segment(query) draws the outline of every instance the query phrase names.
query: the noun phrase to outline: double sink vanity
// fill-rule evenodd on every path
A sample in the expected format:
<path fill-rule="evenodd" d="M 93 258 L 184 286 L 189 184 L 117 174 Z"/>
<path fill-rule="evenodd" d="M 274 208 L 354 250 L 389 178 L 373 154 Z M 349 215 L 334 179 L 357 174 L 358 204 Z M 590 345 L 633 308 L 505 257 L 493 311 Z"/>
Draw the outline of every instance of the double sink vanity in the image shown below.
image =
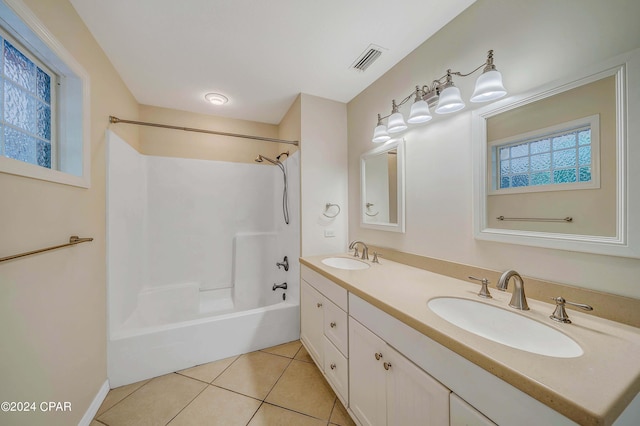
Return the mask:
<path fill-rule="evenodd" d="M 517 310 L 509 306 L 513 289 L 501 292 L 490 286 L 492 298 L 478 297 L 479 285 L 384 259 L 374 263 L 345 254 L 301 258 L 301 340 L 355 421 L 363 425 L 611 425 L 640 425 L 640 329 L 576 311 L 570 311 L 571 323 L 554 321 L 549 317 L 558 313 L 554 304 L 528 299 L 529 310 Z"/>

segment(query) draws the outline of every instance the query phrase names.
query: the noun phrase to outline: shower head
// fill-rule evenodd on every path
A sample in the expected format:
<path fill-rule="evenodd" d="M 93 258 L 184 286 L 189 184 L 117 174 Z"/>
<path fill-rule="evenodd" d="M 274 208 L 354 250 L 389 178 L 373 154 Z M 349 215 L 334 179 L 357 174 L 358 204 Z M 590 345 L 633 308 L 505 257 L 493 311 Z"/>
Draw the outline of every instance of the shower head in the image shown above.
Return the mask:
<path fill-rule="evenodd" d="M 257 162 L 261 163 L 262 162 L 265 160 L 275 165 L 279 165 L 283 164 L 281 162 L 277 160 L 273 160 L 269 158 L 262 155 L 258 155 L 254 161 Z"/>

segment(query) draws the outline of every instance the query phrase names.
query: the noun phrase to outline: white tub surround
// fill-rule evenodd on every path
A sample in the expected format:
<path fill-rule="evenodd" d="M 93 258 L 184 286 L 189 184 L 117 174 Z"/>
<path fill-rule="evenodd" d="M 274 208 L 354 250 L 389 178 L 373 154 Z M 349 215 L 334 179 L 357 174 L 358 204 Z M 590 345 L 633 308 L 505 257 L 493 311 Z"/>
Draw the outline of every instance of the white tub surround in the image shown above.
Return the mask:
<path fill-rule="evenodd" d="M 297 339 L 299 335 L 299 232 L 298 184 L 299 178 L 298 155 L 294 154 L 284 162 L 290 179 L 290 225 L 285 225 L 282 216 L 282 174 L 280 168 L 253 164 L 148 156 L 141 155 L 113 133 L 108 132 L 107 242 L 108 296 L 108 375 L 111 386 L 118 386 L 222 358 Z M 289 271 L 279 270 L 275 264 L 288 257 L 290 264 Z M 288 290 L 272 290 L 273 284 L 287 282 Z"/>

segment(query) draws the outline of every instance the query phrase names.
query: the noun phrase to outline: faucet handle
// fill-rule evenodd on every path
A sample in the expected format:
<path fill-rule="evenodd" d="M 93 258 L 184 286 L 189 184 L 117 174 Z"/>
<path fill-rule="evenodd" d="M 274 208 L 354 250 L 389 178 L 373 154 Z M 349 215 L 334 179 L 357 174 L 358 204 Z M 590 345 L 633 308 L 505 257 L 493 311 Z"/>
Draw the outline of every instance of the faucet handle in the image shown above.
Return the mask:
<path fill-rule="evenodd" d="M 561 297 L 554 297 L 550 298 L 556 302 L 556 306 L 554 311 L 550 318 L 555 321 L 566 323 L 572 323 L 568 316 L 565 309 L 565 303 L 588 311 L 594 310 L 590 305 L 577 303 L 572 302 L 568 301 Z"/>
<path fill-rule="evenodd" d="M 353 256 L 355 257 L 359 257 L 359 253 L 358 248 L 357 246 L 354 246 L 354 252 Z"/>
<path fill-rule="evenodd" d="M 372 263 L 379 263 L 379 261 L 378 257 L 382 257 L 378 252 L 374 251 L 373 254 L 373 258 Z"/>
<path fill-rule="evenodd" d="M 480 281 L 481 283 L 481 288 L 478 294 L 479 297 L 486 298 L 492 298 L 492 297 L 488 289 L 488 284 L 491 282 L 486 278 L 479 278 L 471 276 L 468 276 L 468 278 L 473 280 Z"/>

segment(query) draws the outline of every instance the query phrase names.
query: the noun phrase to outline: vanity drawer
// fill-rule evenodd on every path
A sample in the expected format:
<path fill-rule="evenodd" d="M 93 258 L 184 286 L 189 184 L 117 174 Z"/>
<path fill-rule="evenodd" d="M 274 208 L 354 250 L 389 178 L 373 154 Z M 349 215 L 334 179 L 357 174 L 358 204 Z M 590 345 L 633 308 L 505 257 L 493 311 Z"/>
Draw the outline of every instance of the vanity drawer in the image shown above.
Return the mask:
<path fill-rule="evenodd" d="M 324 334 L 336 347 L 343 355 L 348 356 L 348 317 L 346 312 L 326 298 L 324 308 Z"/>
<path fill-rule="evenodd" d="M 342 310 L 347 311 L 348 301 L 348 295 L 347 290 L 341 287 L 320 274 L 301 264 L 301 278 L 304 280 L 342 309 Z"/>
<path fill-rule="evenodd" d="M 347 358 L 343 356 L 325 335 L 324 344 L 324 372 L 328 380 L 336 393 L 344 405 L 347 405 L 348 385 L 348 363 Z"/>

